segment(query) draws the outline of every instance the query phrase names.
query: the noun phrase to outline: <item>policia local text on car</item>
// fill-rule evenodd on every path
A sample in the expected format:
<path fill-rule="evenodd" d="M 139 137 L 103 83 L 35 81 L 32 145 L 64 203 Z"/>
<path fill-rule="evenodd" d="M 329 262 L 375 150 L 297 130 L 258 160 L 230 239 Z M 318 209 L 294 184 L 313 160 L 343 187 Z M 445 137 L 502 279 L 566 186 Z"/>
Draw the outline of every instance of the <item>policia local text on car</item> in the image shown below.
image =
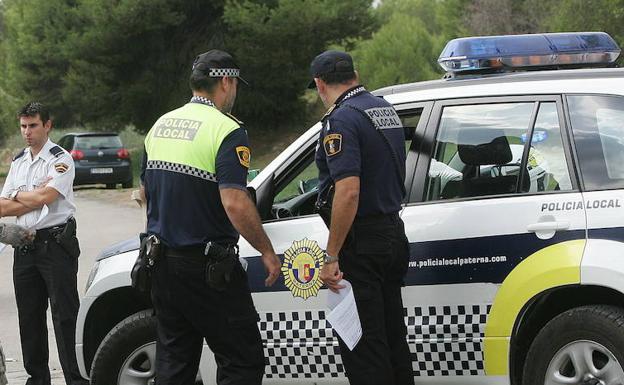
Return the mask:
<path fill-rule="evenodd" d="M 239 261 L 237 244 L 240 232 L 262 255 L 262 260 L 269 274 L 265 285 L 272 285 L 279 275 L 280 262 L 261 225 L 259 216 L 246 188 L 246 181 L 250 158 L 247 135 L 240 122 L 229 114 L 236 98 L 238 81 L 243 81 L 238 65 L 227 52 L 212 50 L 198 56 L 193 64 L 190 85 L 194 95 L 189 103 L 162 116 L 147 134 L 145 142 L 146 155 L 142 178 L 147 205 L 147 240 L 154 263 L 152 278 L 152 298 L 157 318 L 156 385 L 194 383 L 197 374 L 204 338 L 215 355 L 217 366 L 217 384 L 260 385 L 264 372 L 265 361 L 262 342 L 257 325 L 259 318 L 252 300 L 246 273 Z M 178 122 L 176 130 L 164 128 L 172 121 Z"/>
<path fill-rule="evenodd" d="M 315 58 L 311 65 L 312 80 L 310 88 L 316 87 L 323 102 L 330 109 L 323 118 L 316 158 L 320 180 L 319 206 L 321 215 L 329 227 L 329 238 L 321 278 L 330 290 L 336 291 L 342 288 L 339 282 L 343 277 L 351 282 L 362 326 L 363 337 L 351 352 L 340 339 L 340 350 L 347 377 L 352 385 L 375 384 L 401 385 L 414 383 L 411 359 L 406 337 L 401 290 L 408 265 L 408 243 L 399 213 L 404 195 L 405 158 L 403 125 L 392 105 L 374 96 L 358 83 L 351 56 L 341 51 L 326 51 Z"/>

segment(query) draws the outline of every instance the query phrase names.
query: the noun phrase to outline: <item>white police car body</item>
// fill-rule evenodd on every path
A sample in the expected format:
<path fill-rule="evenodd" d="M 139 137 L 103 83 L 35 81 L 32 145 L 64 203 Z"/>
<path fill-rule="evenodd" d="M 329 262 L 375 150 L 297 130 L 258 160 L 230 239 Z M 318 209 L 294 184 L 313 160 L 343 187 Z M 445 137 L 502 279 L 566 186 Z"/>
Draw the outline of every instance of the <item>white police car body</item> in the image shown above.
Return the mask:
<path fill-rule="evenodd" d="M 407 130 L 407 197 L 402 215 L 412 249 L 403 297 L 416 384 L 624 384 L 624 123 L 624 70 L 612 68 L 550 70 L 468 76 L 389 87 L 375 92 L 394 104 Z M 346 383 L 335 339 L 325 319 L 326 291 L 316 293 L 319 263 L 315 251 L 324 247 L 328 232 L 319 217 L 313 214 L 315 168 L 313 158 L 320 127 L 317 123 L 286 149 L 250 183 L 268 234 L 279 254 L 284 254 L 284 280 L 272 288 L 263 288 L 264 271 L 256 251 L 241 238 L 241 257 L 245 259 L 268 358 L 265 383 Z M 135 242 L 114 247 L 96 264 L 80 309 L 77 331 L 77 354 L 83 375 L 90 375 L 97 385 L 100 374 L 112 370 L 119 384 L 144 384 L 153 376 L 154 336 L 150 300 L 130 289 L 130 271 L 137 254 Z M 502 53 L 507 37 L 471 41 L 472 47 L 487 53 L 487 46 L 497 47 L 500 57 L 479 56 L 478 60 L 460 52 L 463 41 L 456 43 L 451 60 L 440 59 L 447 66 L 474 72 L 487 65 L 560 66 L 578 59 L 592 65 L 614 61 L 618 51 L 605 34 L 584 34 L 543 36 L 558 54 Z M 204 384 L 213 383 L 215 366 L 209 349 L 205 347 L 200 371 Z M 581 40 L 585 53 L 571 49 Z"/>

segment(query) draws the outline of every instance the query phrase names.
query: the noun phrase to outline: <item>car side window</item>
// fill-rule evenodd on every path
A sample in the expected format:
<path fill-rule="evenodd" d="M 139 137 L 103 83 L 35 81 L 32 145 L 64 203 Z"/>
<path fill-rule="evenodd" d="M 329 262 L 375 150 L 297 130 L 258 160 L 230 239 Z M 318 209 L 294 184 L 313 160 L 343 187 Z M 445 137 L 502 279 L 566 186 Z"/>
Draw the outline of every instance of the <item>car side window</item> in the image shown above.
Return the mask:
<path fill-rule="evenodd" d="M 426 201 L 514 193 L 517 188 L 521 166 L 520 161 L 524 146 L 520 136 L 527 133 L 535 103 L 526 103 L 513 103 L 449 106 L 443 109 L 433 154 L 427 175 L 425 195 Z"/>
<path fill-rule="evenodd" d="M 296 171 L 288 177 L 288 182 L 281 185 L 275 193 L 273 202 L 271 215 L 273 219 L 279 219 L 314 214 L 315 210 L 314 205 L 317 199 L 319 182 L 318 177 L 318 170 L 312 156 L 307 156 L 297 172 Z"/>
<path fill-rule="evenodd" d="M 527 192 L 531 193 L 572 189 L 565 156 L 556 102 L 518 102 L 491 104 L 451 106 L 443 108 L 434 148 L 434 153 L 430 162 L 425 185 L 425 200 L 430 201 Z M 531 128 L 532 118 L 536 107 L 538 108 L 535 124 Z"/>
<path fill-rule="evenodd" d="M 540 104 L 530 143 L 527 160 L 522 164 L 526 164 L 524 171 L 529 176 L 524 178 L 522 192 L 563 191 L 572 190 L 571 180 L 566 161 L 556 103 L 552 102 L 544 102 Z M 523 134 L 521 138 L 522 142 L 527 142 L 527 135 Z"/>
<path fill-rule="evenodd" d="M 583 95 L 581 96 L 568 96 L 567 100 L 575 144 L 580 166 L 581 173 L 586 190 L 620 189 L 624 187 L 624 123 L 624 98 L 620 96 L 609 96 Z"/>

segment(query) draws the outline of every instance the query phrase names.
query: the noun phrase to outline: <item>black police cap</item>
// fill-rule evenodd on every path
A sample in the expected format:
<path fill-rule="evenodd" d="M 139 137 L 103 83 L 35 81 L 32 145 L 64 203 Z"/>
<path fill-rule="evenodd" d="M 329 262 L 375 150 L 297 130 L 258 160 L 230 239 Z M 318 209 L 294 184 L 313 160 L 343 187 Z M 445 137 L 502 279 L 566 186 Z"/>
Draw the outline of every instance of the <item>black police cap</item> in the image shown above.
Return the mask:
<path fill-rule="evenodd" d="M 324 75 L 332 73 L 354 73 L 354 67 L 352 58 L 348 53 L 335 50 L 328 50 L 315 57 L 310 66 L 310 70 L 312 78 L 318 78 Z M 313 79 L 308 85 L 308 88 L 312 89 L 317 87 Z"/>
<path fill-rule="evenodd" d="M 192 69 L 193 72 L 198 71 L 209 77 L 235 77 L 248 86 L 248 82 L 240 76 L 240 68 L 236 63 L 231 55 L 224 51 L 213 49 L 197 56 L 193 64 Z"/>

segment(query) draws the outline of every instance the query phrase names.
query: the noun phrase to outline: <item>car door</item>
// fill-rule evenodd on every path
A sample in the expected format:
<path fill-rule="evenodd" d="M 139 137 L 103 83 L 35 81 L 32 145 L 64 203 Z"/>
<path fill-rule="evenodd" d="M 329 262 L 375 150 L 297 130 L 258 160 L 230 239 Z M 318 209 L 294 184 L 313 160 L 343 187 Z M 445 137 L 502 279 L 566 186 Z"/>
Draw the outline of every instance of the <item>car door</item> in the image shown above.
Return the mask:
<path fill-rule="evenodd" d="M 481 98 L 441 101 L 435 103 L 421 146 L 408 204 L 402 214 L 410 244 L 411 256 L 403 294 L 408 326 L 408 334 L 417 384 L 492 384 L 508 384 L 507 364 L 511 333 L 485 328 L 489 320 L 513 316 L 511 304 L 492 306 L 501 286 L 522 261 L 529 268 L 547 261 L 534 257 L 538 251 L 572 240 L 585 239 L 585 218 L 583 208 L 570 203 L 581 200 L 577 182 L 570 171 L 570 158 L 567 135 L 562 135 L 562 109 L 560 96 Z M 512 288 L 521 296 L 525 287 Z"/>
<path fill-rule="evenodd" d="M 272 287 L 266 288 L 263 283 L 265 275 L 259 257 L 252 255 L 247 256 L 249 281 L 260 317 L 259 327 L 266 347 L 265 353 L 268 361 L 264 383 L 278 382 L 287 379 L 291 382 L 302 383 L 347 383 L 338 349 L 338 343 L 325 319 L 327 305 L 325 288 L 316 294 L 321 284 L 317 279 L 314 263 L 315 254 L 325 249 L 328 231 L 326 226 L 315 212 L 313 205 L 317 195 L 318 171 L 314 162 L 318 136 L 314 136 L 298 148 L 289 159 L 285 160 L 257 191 L 258 207 L 264 218 L 264 228 L 277 252 L 285 261 L 281 279 Z M 407 163 L 413 173 L 408 173 L 406 187 L 411 187 L 420 141 L 412 141 L 413 137 L 424 133 L 428 114 L 432 103 L 410 105 L 401 116 L 406 129 L 406 139 Z M 249 250 L 248 245 L 241 239 L 241 257 L 244 250 Z M 315 280 L 319 283 L 316 287 L 312 284 Z M 269 198 L 269 205 L 264 201 Z"/>
<path fill-rule="evenodd" d="M 583 195 L 586 208 L 588 225 L 588 245 L 583 261 L 582 280 L 584 284 L 610 287 L 624 293 L 624 263 L 622 259 L 624 251 L 624 154 L 624 95 L 583 95 L 566 95 L 569 118 L 573 133 L 584 189 Z"/>

